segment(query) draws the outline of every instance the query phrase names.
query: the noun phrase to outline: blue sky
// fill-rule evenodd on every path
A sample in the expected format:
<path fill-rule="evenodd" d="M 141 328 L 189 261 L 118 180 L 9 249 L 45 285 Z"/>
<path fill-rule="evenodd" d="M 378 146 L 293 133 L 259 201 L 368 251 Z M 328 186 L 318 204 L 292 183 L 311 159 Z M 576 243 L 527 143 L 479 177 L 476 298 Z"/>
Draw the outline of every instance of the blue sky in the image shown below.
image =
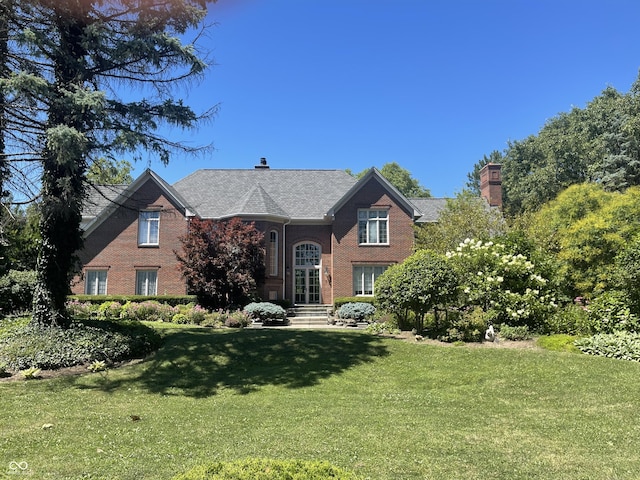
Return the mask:
<path fill-rule="evenodd" d="M 518 140 L 537 133 L 548 119 L 575 106 L 582 107 L 609 85 L 626 93 L 637 76 L 640 65 L 640 2 L 634 0 L 295 0 L 220 0 L 211 6 L 207 21 L 215 22 L 203 46 L 208 49 L 214 63 L 203 80 L 175 92 L 198 111 L 219 104 L 217 117 L 194 132 L 170 134 L 193 145 L 213 144 L 213 152 L 196 158 L 174 157 L 167 167 L 153 161 L 150 166 L 171 184 L 199 168 L 251 168 L 264 156 L 272 168 L 317 168 L 362 170 L 394 161 L 407 170 L 437 197 L 451 196 L 460 191 L 475 163 L 493 150 L 505 150 L 508 140 Z M 135 163 L 135 177 L 149 165 L 144 159 Z"/>

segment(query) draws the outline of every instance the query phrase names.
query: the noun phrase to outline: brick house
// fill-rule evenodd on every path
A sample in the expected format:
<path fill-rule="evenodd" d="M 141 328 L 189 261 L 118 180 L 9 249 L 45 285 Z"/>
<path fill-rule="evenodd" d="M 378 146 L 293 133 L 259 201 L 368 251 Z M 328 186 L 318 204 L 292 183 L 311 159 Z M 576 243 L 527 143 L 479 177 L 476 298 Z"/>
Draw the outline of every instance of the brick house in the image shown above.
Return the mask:
<path fill-rule="evenodd" d="M 74 294 L 178 295 L 187 293 L 174 252 L 182 249 L 178 237 L 186 233 L 191 218 L 223 220 L 235 217 L 254 222 L 265 235 L 265 275 L 258 293 L 264 300 L 288 300 L 296 304 L 331 304 L 335 297 L 373 295 L 373 282 L 388 266 L 402 261 L 413 252 L 413 223 L 436 221 L 447 199 L 427 198 L 407 199 L 373 167 L 359 181 L 342 170 L 298 170 L 271 169 L 263 158 L 254 169 L 201 169 L 170 186 L 153 171 L 147 170 L 130 185 L 103 186 L 96 189 L 87 201 L 83 221 L 85 244 L 80 254 L 82 273 L 71 285 Z M 489 171 L 482 194 L 492 206 L 501 204 L 499 165 L 489 164 L 482 172 Z"/>

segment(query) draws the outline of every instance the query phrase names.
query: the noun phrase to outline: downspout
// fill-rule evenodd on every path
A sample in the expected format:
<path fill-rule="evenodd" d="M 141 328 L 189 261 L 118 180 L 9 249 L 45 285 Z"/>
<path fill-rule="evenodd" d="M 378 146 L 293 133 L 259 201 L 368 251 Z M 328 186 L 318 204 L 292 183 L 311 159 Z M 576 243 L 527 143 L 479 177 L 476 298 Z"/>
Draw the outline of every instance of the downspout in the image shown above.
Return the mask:
<path fill-rule="evenodd" d="M 286 226 L 291 223 L 291 217 L 283 224 L 282 235 L 282 247 L 283 251 L 282 258 L 282 274 L 283 278 L 282 287 L 282 300 L 286 299 L 286 258 L 287 254 L 286 245 Z"/>

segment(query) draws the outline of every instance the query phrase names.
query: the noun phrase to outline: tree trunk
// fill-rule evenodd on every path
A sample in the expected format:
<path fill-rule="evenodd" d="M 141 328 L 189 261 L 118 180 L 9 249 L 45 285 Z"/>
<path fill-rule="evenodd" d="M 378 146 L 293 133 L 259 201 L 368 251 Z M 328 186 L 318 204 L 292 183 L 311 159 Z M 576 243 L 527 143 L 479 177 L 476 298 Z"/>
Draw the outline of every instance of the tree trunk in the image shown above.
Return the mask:
<path fill-rule="evenodd" d="M 74 95 L 84 88 L 85 81 L 83 64 L 86 52 L 82 46 L 84 29 L 87 25 L 87 17 L 81 6 L 82 2 L 57 0 L 52 7 L 56 14 L 55 26 L 60 37 L 61 49 L 53 58 L 55 81 L 52 87 L 51 107 L 47 123 L 46 142 L 43 156 L 42 191 L 40 231 L 42 242 L 36 269 L 37 281 L 34 297 L 33 322 L 40 326 L 68 326 L 70 322 L 66 309 L 66 299 L 70 289 L 70 282 L 77 265 L 77 253 L 82 246 L 82 233 L 80 229 L 81 212 L 85 191 L 85 179 L 87 167 L 86 157 L 87 143 L 84 133 L 91 127 L 87 123 L 90 117 L 75 100 Z"/>
<path fill-rule="evenodd" d="M 12 11 L 12 0 L 0 0 L 0 78 L 6 78 L 8 75 L 8 27 L 9 17 Z M 0 91 L 0 200 L 4 199 L 6 195 L 6 189 L 5 185 L 9 175 L 8 161 L 6 156 L 5 145 L 6 117 L 6 99 L 4 94 Z"/>

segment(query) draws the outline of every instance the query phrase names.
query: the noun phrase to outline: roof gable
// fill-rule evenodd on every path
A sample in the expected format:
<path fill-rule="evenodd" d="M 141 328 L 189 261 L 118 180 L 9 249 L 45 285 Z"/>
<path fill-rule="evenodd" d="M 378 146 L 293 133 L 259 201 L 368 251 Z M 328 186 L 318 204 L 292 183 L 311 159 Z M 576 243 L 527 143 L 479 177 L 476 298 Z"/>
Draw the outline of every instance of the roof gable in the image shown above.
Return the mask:
<path fill-rule="evenodd" d="M 114 211 L 128 200 L 134 197 L 136 191 L 148 181 L 150 180 L 156 183 L 166 197 L 169 199 L 187 216 L 193 215 L 192 211 L 179 193 L 154 172 L 148 169 L 128 185 L 99 185 L 95 187 L 84 204 L 83 209 L 83 215 L 81 227 L 85 236 L 89 234 L 105 221 Z"/>
<path fill-rule="evenodd" d="M 332 216 L 338 211 L 355 195 L 372 179 L 377 180 L 397 203 L 411 214 L 414 219 L 422 215 L 411 202 L 395 187 L 374 167 L 373 167 L 355 184 L 328 210 L 327 215 Z"/>

